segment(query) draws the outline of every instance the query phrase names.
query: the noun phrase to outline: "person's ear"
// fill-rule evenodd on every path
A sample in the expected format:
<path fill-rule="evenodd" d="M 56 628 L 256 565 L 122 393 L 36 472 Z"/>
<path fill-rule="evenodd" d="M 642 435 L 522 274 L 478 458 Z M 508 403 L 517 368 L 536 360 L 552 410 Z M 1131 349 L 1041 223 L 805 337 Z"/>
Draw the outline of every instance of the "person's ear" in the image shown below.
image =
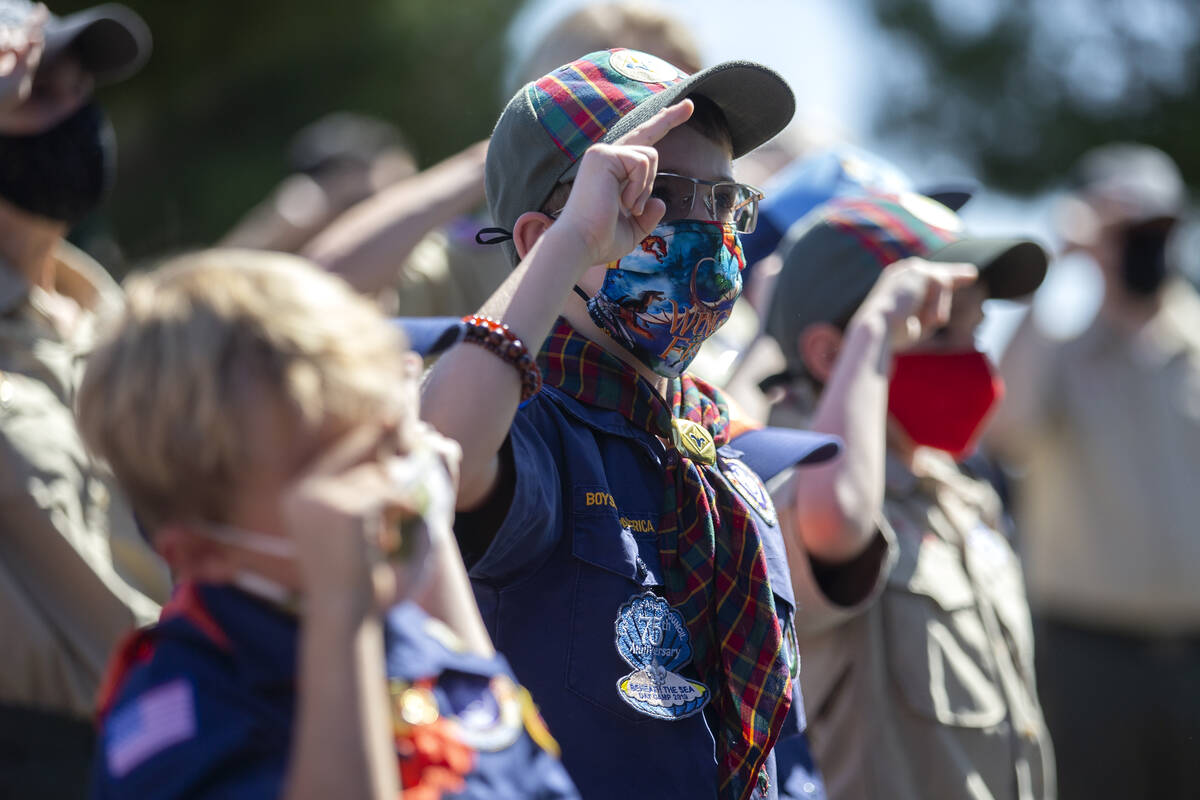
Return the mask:
<path fill-rule="evenodd" d="M 540 212 L 526 212 L 517 219 L 513 229 L 513 242 L 518 254 L 519 258 L 524 259 L 527 254 L 540 237 L 550 226 L 554 220 L 549 216 Z"/>
<path fill-rule="evenodd" d="M 842 333 L 836 326 L 825 322 L 809 324 L 797 336 L 797 350 L 806 369 L 812 377 L 822 384 L 827 383 L 837 359 L 842 341 Z"/>
<path fill-rule="evenodd" d="M 237 566 L 229 549 L 191 532 L 186 524 L 166 523 L 153 533 L 154 548 L 166 561 L 175 580 L 180 582 L 189 580 L 208 583 L 226 583 L 232 580 Z"/>

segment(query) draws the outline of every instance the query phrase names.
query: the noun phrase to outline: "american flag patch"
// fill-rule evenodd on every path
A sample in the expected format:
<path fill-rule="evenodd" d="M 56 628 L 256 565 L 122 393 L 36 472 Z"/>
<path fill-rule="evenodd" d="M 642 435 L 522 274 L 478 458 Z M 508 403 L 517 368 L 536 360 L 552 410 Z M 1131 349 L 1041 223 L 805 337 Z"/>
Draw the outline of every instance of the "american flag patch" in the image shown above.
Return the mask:
<path fill-rule="evenodd" d="M 106 740 L 106 763 L 111 776 L 121 778 L 150 757 L 175 744 L 191 739 L 197 733 L 192 687 L 183 679 L 179 679 L 145 692 L 131 704 L 112 714 L 107 725 Z"/>

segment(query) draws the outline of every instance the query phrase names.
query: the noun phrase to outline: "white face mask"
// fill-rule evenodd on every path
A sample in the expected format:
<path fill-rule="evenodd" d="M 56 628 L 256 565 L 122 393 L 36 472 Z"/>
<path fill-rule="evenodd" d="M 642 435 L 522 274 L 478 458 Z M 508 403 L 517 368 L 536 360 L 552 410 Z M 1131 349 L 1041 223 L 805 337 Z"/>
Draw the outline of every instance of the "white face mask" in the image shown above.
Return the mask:
<path fill-rule="evenodd" d="M 384 465 L 400 503 L 413 511 L 400 514 L 382 514 L 373 524 L 391 526 L 391 530 L 379 530 L 375 539 L 385 550 L 385 559 L 397 569 L 397 583 L 404 597 L 418 591 L 427 573 L 425 567 L 434 542 L 444 542 L 451 537 L 455 503 L 455 488 L 446 462 L 453 459 L 453 453 L 440 452 L 423 441 L 410 454 L 388 458 Z M 288 561 L 296 561 L 296 543 L 291 537 L 276 536 L 221 523 L 202 522 L 192 527 L 194 533 L 229 546 Z M 293 613 L 301 611 L 302 598 L 299 592 L 261 574 L 247 570 L 238 570 L 231 582 L 244 591 Z"/>

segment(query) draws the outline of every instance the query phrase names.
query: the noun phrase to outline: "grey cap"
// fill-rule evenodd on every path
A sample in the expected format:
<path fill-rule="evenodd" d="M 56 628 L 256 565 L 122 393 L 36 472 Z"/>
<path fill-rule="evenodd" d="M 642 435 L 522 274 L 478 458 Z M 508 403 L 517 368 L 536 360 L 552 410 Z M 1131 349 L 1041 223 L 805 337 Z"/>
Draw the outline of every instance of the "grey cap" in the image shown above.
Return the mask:
<path fill-rule="evenodd" d="M 983 238 L 967 236 L 956 213 L 926 196 L 908 193 L 897 195 L 871 194 L 838 198 L 819 207 L 793 227 L 780 248 L 783 262 L 765 321 L 766 332 L 778 341 L 792 366 L 796 366 L 796 338 L 805 327 L 816 322 L 842 323 L 852 315 L 876 282 L 883 269 L 895 261 L 914 256 L 942 263 L 966 262 L 976 266 L 991 298 L 1016 298 L 1032 293 L 1044 279 L 1048 262 L 1046 252 L 1039 244 L 1024 238 Z"/>
<path fill-rule="evenodd" d="M 637 51 L 619 48 L 589 54 L 523 87 L 509 102 L 492 133 L 485 166 L 485 186 L 491 216 L 497 225 L 510 232 L 521 213 L 538 210 L 558 184 L 572 181 L 583 153 L 593 144 L 612 142 L 667 107 L 691 95 L 704 96 L 724 112 L 731 132 L 733 158 L 743 155 L 776 135 L 791 120 L 795 109 L 795 98 L 783 78 L 765 66 L 747 61 L 724 62 L 689 76 L 658 57 Z M 515 249 L 507 242 L 506 249 L 515 264 Z"/>
<path fill-rule="evenodd" d="M 149 28 L 139 15 L 125 6 L 117 4 L 104 4 L 63 17 L 50 14 L 44 25 L 45 44 L 41 60 L 42 65 L 51 64 L 65 53 L 74 53 L 85 70 L 92 74 L 97 84 L 109 84 L 125 79 L 141 68 L 150 55 L 151 39 Z M 17 26 L 23 24 L 36 5 L 28 0 L 0 0 L 0 25 Z"/>
<path fill-rule="evenodd" d="M 1186 187 L 1176 164 L 1165 152 L 1147 145 L 1135 143 L 1114 143 L 1094 149 L 1084 154 L 1073 171 L 1073 181 L 1076 191 L 1085 199 L 1102 202 L 1116 216 L 1114 220 L 1134 225 L 1157 220 L 1174 220 L 1180 216 L 1186 203 Z"/>

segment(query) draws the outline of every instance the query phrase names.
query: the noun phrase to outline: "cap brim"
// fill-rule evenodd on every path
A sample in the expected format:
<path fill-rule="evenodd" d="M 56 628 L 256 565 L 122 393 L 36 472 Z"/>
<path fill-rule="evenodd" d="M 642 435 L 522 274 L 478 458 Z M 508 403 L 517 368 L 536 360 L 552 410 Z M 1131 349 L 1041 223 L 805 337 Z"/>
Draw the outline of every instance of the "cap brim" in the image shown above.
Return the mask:
<path fill-rule="evenodd" d="M 953 262 L 971 263 L 979 269 L 980 278 L 987 286 L 990 298 L 1011 299 L 1029 295 L 1043 282 L 1048 264 L 1047 252 L 1037 243 L 1025 239 L 1013 238 L 965 238 L 952 243 L 926 256 L 927 260 L 946 263 Z"/>
<path fill-rule="evenodd" d="M 719 64 L 694 74 L 648 98 L 614 124 L 600 141 L 609 143 L 623 136 L 662 110 L 692 95 L 702 96 L 710 100 L 722 110 L 729 126 L 733 158 L 741 157 L 777 135 L 791 120 L 795 111 L 795 98 L 786 81 L 774 71 L 757 63 L 742 61 L 731 61 Z M 578 170 L 581 159 L 577 159 L 559 178 L 560 183 L 572 178 Z"/>
<path fill-rule="evenodd" d="M 768 426 L 748 431 L 730 441 L 730 447 L 742 452 L 741 461 L 765 483 L 793 466 L 825 463 L 838 456 L 844 447 L 839 437 L 803 430 Z"/>
<path fill-rule="evenodd" d="M 106 4 L 64 17 L 54 17 L 46 23 L 43 63 L 51 63 L 68 51 L 76 53 L 83 67 L 92 74 L 98 84 L 106 84 L 123 80 L 138 71 L 149 57 L 151 49 L 151 34 L 144 20 L 129 8 L 118 4 Z"/>
<path fill-rule="evenodd" d="M 465 323 L 457 317 L 402 317 L 392 319 L 393 324 L 402 329 L 408 340 L 410 349 L 423 357 L 429 357 L 440 353 L 459 341 L 465 329 Z"/>

